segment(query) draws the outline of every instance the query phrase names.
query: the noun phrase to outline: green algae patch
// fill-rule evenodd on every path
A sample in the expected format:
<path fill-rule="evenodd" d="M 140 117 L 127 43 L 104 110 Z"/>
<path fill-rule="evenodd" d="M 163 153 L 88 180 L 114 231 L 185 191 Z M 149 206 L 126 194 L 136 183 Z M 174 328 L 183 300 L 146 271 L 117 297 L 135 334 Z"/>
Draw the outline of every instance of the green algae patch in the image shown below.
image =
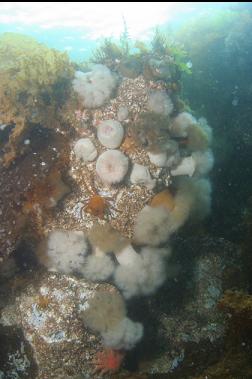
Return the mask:
<path fill-rule="evenodd" d="M 126 28 L 119 40 L 114 40 L 110 38 L 105 38 L 97 49 L 93 53 L 91 60 L 92 63 L 107 65 L 112 70 L 117 72 L 121 75 L 130 78 L 134 78 L 142 74 L 146 80 L 155 80 L 153 81 L 164 80 L 168 88 L 174 92 L 178 91 L 178 85 L 181 79 L 181 74 L 191 74 L 191 69 L 187 66 L 188 57 L 186 52 L 181 44 L 176 44 L 172 41 L 163 33 L 156 29 L 153 37 L 149 44 L 139 40 L 135 41 L 130 38 Z"/>
<path fill-rule="evenodd" d="M 38 124 L 50 128 L 55 126 L 59 120 L 60 111 L 70 96 L 71 92 L 71 84 L 74 74 L 74 69 L 66 53 L 59 52 L 44 45 L 29 37 L 13 33 L 5 33 L 0 38 L 0 123 L 15 125 L 5 150 L 4 161 L 7 165 L 18 155 L 16 146 L 20 141 L 25 130 L 33 125 Z"/>

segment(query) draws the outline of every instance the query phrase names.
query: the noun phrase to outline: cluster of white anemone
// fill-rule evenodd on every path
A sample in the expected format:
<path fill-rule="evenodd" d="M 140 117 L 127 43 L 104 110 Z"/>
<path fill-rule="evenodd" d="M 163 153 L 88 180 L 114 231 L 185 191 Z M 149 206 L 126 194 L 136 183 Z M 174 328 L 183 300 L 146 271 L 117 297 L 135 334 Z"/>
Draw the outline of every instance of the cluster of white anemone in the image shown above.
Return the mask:
<path fill-rule="evenodd" d="M 77 272 L 87 279 L 94 281 L 113 281 L 126 300 L 134 296 L 141 296 L 153 294 L 164 283 L 168 274 L 167 263 L 172 252 L 168 246 L 169 237 L 174 233 L 192 216 L 202 218 L 210 211 L 211 185 L 206 176 L 213 166 L 213 155 L 209 147 L 211 140 L 211 130 L 204 119 L 197 121 L 189 112 L 182 112 L 175 117 L 171 117 L 174 107 L 172 101 L 165 91 L 150 91 L 149 99 L 147 104 L 150 111 L 170 117 L 170 134 L 172 138 L 167 142 L 166 149 L 159 152 L 148 152 L 150 162 L 159 168 L 166 167 L 177 183 L 177 191 L 174 197 L 174 204 L 171 209 L 161 206 L 146 205 L 139 213 L 135 222 L 133 239 L 120 248 L 109 252 L 97 246 L 86 237 L 83 232 L 69 231 L 54 231 L 49 234 L 47 244 L 48 268 L 68 274 Z M 129 170 L 129 158 L 118 149 L 122 143 L 124 136 L 124 129 L 119 121 L 124 121 L 128 114 L 126 107 L 121 107 L 118 111 L 118 120 L 107 120 L 100 122 L 97 131 L 97 140 L 106 150 L 98 156 L 98 152 L 94 142 L 89 138 L 83 138 L 77 141 L 73 149 L 77 158 L 87 164 L 96 160 L 96 173 L 102 183 L 109 186 L 123 182 Z M 112 326 L 104 325 L 104 320 L 108 321 L 105 316 L 99 319 L 92 312 L 85 315 L 85 321 L 93 329 L 101 333 L 105 345 L 115 348 L 123 348 L 130 349 L 138 342 L 142 335 L 143 329 L 141 324 L 135 323 L 126 317 L 124 305 L 117 306 L 122 301 L 115 297 L 112 301 L 104 304 L 98 296 L 94 302 L 94 309 L 99 309 L 103 316 L 105 311 L 110 314 L 115 314 L 111 307 L 115 306 L 122 311 Z M 92 72 L 87 74 L 77 74 L 74 83 L 74 88 L 82 97 L 85 106 L 91 108 L 98 107 L 108 99 L 114 89 L 116 80 L 112 73 L 105 67 L 95 67 Z M 156 184 L 156 180 L 152 178 L 148 168 L 133 162 L 128 180 L 133 184 L 146 186 L 149 190 L 153 190 Z M 184 139 L 191 141 L 191 148 L 187 156 L 181 157 L 177 139 Z"/>
<path fill-rule="evenodd" d="M 100 65 L 94 65 L 91 71 L 84 73 L 80 71 L 76 72 L 74 81 L 73 82 L 73 87 L 83 101 L 83 105 L 87 108 L 96 108 L 102 106 L 110 97 L 117 84 L 117 78 L 106 66 L 98 64 Z"/>
<path fill-rule="evenodd" d="M 189 113 L 183 112 L 172 118 L 173 105 L 170 98 L 165 91 L 155 91 L 150 92 L 148 103 L 149 110 L 171 117 L 170 134 L 176 139 L 167 141 L 166 151 L 148 153 L 151 163 L 159 167 L 169 167 L 171 175 L 177 178 L 177 191 L 174 197 L 174 207 L 170 209 L 160 206 L 155 207 L 147 205 L 140 211 L 135 222 L 133 242 L 141 248 L 137 253 L 131 243 L 120 252 L 114 252 L 118 265 L 105 252 L 95 249 L 93 254 L 80 254 L 78 249 L 72 249 L 72 257 L 71 264 L 65 259 L 57 266 L 64 272 L 79 271 L 88 279 L 96 281 L 102 281 L 114 278 L 114 281 L 126 298 L 153 293 L 165 280 L 167 273 L 164 269 L 166 260 L 170 255 L 170 249 L 160 249 L 160 245 L 167 243 L 171 235 L 177 231 L 192 214 L 201 219 L 210 211 L 211 187 L 206 175 L 213 166 L 213 156 L 211 151 L 208 147 L 211 139 L 211 130 L 204 120 L 198 121 Z M 78 140 L 74 147 L 75 156 L 87 163 L 96 160 L 96 173 L 103 184 L 112 185 L 123 182 L 129 170 L 129 158 L 118 149 L 122 143 L 124 136 L 124 129 L 120 122 L 116 120 L 101 121 L 97 129 L 97 140 L 106 150 L 98 156 L 97 150 L 94 143 L 88 138 Z M 133 163 L 129 177 L 131 183 L 145 186 L 150 190 L 154 189 L 156 182 L 151 176 L 148 168 L 137 163 Z M 196 140 L 205 142 L 197 145 L 199 149 L 193 150 L 190 155 L 181 158 L 176 138 L 187 138 L 191 132 Z M 126 110 L 121 108 L 122 118 L 126 116 Z M 48 253 L 49 252 L 53 237 L 49 238 Z M 74 250 L 78 255 L 78 259 L 74 259 Z M 62 268 L 64 263 L 70 267 Z M 55 248 L 56 256 L 60 256 Z M 66 254 L 61 254 L 62 259 Z M 79 264 L 84 261 L 85 259 L 85 264 Z"/>
<path fill-rule="evenodd" d="M 108 149 L 101 154 L 100 154 L 96 162 L 96 172 L 103 184 L 110 185 L 121 183 L 126 176 L 129 170 L 129 158 L 119 150 L 118 150 L 124 138 L 124 130 L 122 125 L 119 121 L 110 119 L 111 120 L 105 120 L 100 123 L 97 129 L 97 138 L 101 145 Z M 75 144 L 73 149 L 76 157 L 86 163 L 92 162 L 97 158 L 98 154 L 96 147 L 90 138 L 80 138 Z M 151 176 L 148 168 L 139 164 L 133 163 L 130 178 L 131 183 L 135 184 L 143 185 L 152 190 L 155 186 L 155 180 Z"/>

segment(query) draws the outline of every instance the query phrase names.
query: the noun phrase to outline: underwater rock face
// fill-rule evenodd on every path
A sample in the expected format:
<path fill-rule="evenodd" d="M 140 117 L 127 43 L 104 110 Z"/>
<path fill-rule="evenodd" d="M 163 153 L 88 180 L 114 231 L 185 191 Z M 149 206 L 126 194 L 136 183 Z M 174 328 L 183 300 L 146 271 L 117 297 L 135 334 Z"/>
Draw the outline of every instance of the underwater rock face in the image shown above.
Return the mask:
<path fill-rule="evenodd" d="M 0 323 L 9 324 L 19 328 L 23 332 L 25 344 L 29 345 L 36 363 L 38 372 L 36 379 L 42 379 L 57 378 L 64 374 L 64 377 L 72 376 L 83 373 L 86 378 L 94 379 L 96 377 L 91 373 L 94 368 L 92 361 L 97 351 L 103 349 L 98 337 L 94 335 L 86 328 L 80 317 L 80 313 L 88 307 L 88 301 L 98 289 L 106 292 L 104 293 L 116 290 L 108 284 L 95 284 L 65 276 L 61 276 L 54 273 L 48 273 L 39 278 L 38 282 L 31 283 L 19 296 L 14 306 L 3 309 L 2 316 Z"/>
<path fill-rule="evenodd" d="M 214 239 L 207 237 L 192 237 L 178 243 L 178 254 L 183 255 L 183 263 L 174 282 L 168 282 L 163 291 L 159 293 L 148 303 L 148 308 L 154 320 L 158 320 L 158 329 L 155 346 L 152 338 L 146 340 L 146 350 L 156 351 L 156 358 L 140 363 L 140 372 L 152 374 L 167 374 L 175 371 L 185 373 L 180 376 L 186 378 L 193 366 L 198 369 L 207 362 L 210 356 L 217 356 L 223 345 L 225 330 L 225 319 L 217 305 L 227 287 L 237 285 L 237 277 L 241 275 L 240 252 L 235 245 L 223 239 Z"/>
<path fill-rule="evenodd" d="M 148 325 L 143 346 L 139 348 L 146 349 L 139 358 L 139 376 L 173 373 L 176 369 L 186 373 L 194 367 L 200 368 L 202 364 L 208 362 L 209 352 L 218 353 L 222 347 L 225 325 L 223 316 L 217 305 L 225 290 L 237 284 L 237 278 L 241 275 L 240 252 L 236 246 L 222 239 L 214 239 L 207 237 L 191 237 L 183 240 L 179 238 L 176 249 L 182 263 L 175 280 L 168 281 L 164 289 L 147 301 L 145 306 L 140 302 L 138 320 Z M 13 294 L 13 299 L 17 298 L 16 302 L 2 308 L 0 323 L 4 328 L 17 328 L 23 336 L 24 350 L 22 361 L 27 362 L 27 374 L 33 366 L 33 373 L 38 369 L 38 374 L 33 374 L 31 379 L 72 379 L 79 375 L 89 379 L 101 378 L 92 374 L 92 361 L 97 351 L 103 350 L 100 339 L 94 336 L 84 325 L 81 316 L 82 311 L 86 309 L 90 297 L 98 291 L 114 291 L 114 287 L 108 284 L 97 284 L 54 273 L 31 275 L 30 284 L 23 290 Z M 113 376 L 117 379 L 124 378 L 124 373 Z M 34 371 L 35 363 L 34 359 L 38 368 Z M 182 374 L 181 379 L 187 376 Z"/>
<path fill-rule="evenodd" d="M 132 184 L 130 178 L 134 163 L 146 167 L 150 174 L 150 179 L 153 184 L 158 181 L 158 186 L 166 186 L 170 184 L 170 173 L 151 164 L 146 151 L 137 145 L 130 132 L 130 128 L 141 113 L 147 111 L 147 104 L 150 87 L 159 90 L 163 90 L 164 83 L 150 83 L 140 76 L 134 79 L 123 78 L 118 87 L 117 96 L 98 109 L 85 109 L 85 113 L 87 128 L 81 128 L 73 124 L 78 137 L 90 138 L 95 146 L 98 155 L 95 160 L 84 164 L 76 158 L 75 154 L 71 153 L 69 168 L 69 174 L 71 178 L 72 193 L 63 200 L 61 208 L 56 210 L 54 217 L 46 219 L 46 230 L 58 228 L 88 231 L 96 221 L 105 220 L 125 237 L 132 237 L 134 224 L 137 214 L 150 199 L 153 195 L 153 190 L 142 183 Z M 124 132 L 124 139 L 116 151 L 121 157 L 125 157 L 129 163 L 127 171 L 124 165 L 119 165 L 119 160 L 112 159 L 107 160 L 106 171 L 103 182 L 99 177 L 96 171 L 96 165 L 104 155 L 111 154 L 99 141 L 97 137 L 99 126 L 107 122 L 106 120 L 117 120 L 118 110 L 127 108 L 127 118 L 121 122 Z M 114 166 L 123 168 L 123 176 L 120 183 L 109 183 L 109 177 L 116 179 L 109 166 Z M 97 217 L 95 200 L 100 200 L 105 205 Z"/>
<path fill-rule="evenodd" d="M 139 322 L 132 309 L 132 321 L 127 314 L 113 327 L 101 331 L 97 328 L 92 329 L 101 334 L 102 342 L 89 332 L 90 324 L 83 324 L 79 313 L 92 305 L 87 301 L 101 285 L 106 290 L 114 288 L 109 283 L 113 282 L 120 288 L 125 299 L 135 296 L 148 296 L 157 291 L 165 281 L 170 272 L 170 267 L 166 266 L 171 251 L 167 246 L 161 248 L 195 210 L 193 206 L 197 203 L 198 208 L 202 208 L 201 190 L 194 179 L 189 182 L 172 177 L 171 170 L 179 164 L 181 159 L 195 150 L 194 139 L 203 140 L 201 126 L 182 141 L 173 137 L 169 127 L 173 119 L 181 110 L 174 89 L 164 81 L 154 81 L 143 76 L 117 79 L 112 71 L 104 66 L 97 71 L 85 74 L 80 71 L 72 84 L 77 93 L 67 103 L 67 121 L 59 120 L 52 125 L 57 134 L 65 137 L 65 145 L 62 149 L 65 154 L 62 164 L 45 171 L 45 184 L 25 182 L 24 203 L 17 204 L 32 220 L 34 228 L 39 227 L 40 236 L 26 235 L 24 241 L 31 244 L 35 252 L 37 242 L 43 242 L 45 236 L 58 230 L 68 233 L 78 231 L 87 237 L 96 223 L 101 226 L 106 222 L 110 228 L 105 238 L 110 239 L 115 233 L 119 234 L 116 248 L 105 252 L 107 245 L 102 243 L 100 249 L 94 248 L 91 240 L 79 249 L 73 238 L 68 245 L 59 232 L 62 249 L 55 249 L 57 257 L 54 265 L 45 267 L 66 274 L 77 274 L 83 276 L 85 281 L 57 274 L 46 274 L 38 280 L 34 279 L 18 295 L 16 306 L 20 319 L 16 323 L 21 329 L 32 350 L 38 369 L 37 379 L 64 378 L 79 375 L 93 379 L 92 369 L 93 359 L 100 348 L 108 347 L 115 350 L 132 350 L 140 340 L 147 321 Z M 17 156 L 24 158 L 24 166 L 16 159 L 14 170 L 25 169 L 28 164 L 34 165 L 28 154 L 29 148 L 33 148 L 32 153 L 40 159 L 43 153 L 47 154 L 47 146 L 33 146 L 33 141 L 25 135 L 23 154 Z M 121 239 L 137 241 L 136 251 L 132 248 L 116 251 Z M 171 194 L 163 197 L 155 207 L 148 204 L 159 194 L 171 186 Z M 171 350 L 172 361 L 166 372 L 175 368 L 182 359 L 184 351 L 177 358 Z M 61 154 L 49 140 L 49 146 L 55 153 L 51 159 L 58 163 Z M 98 306 L 93 307 L 92 312 L 101 317 L 103 305 L 98 296 Z M 182 307 L 177 310 L 182 325 L 187 311 Z M 65 186 L 61 173 L 62 167 L 66 169 L 65 178 L 71 187 Z M 158 307 L 153 307 L 154 318 L 161 320 Z M 171 325 L 176 324 L 177 315 L 169 315 Z M 52 166 L 44 159 L 39 163 L 44 168 Z M 45 187 L 49 192 L 44 199 L 40 190 Z M 88 278 L 94 282 L 107 281 L 107 284 L 90 284 Z M 100 368 L 98 363 L 98 369 L 110 369 L 107 361 Z M 145 208 L 149 210 L 139 222 L 139 217 Z M 195 294 L 188 293 L 188 301 L 194 305 L 192 298 Z M 61 204 L 50 212 L 50 209 L 62 198 Z M 19 238 L 23 237 L 23 229 L 19 228 L 17 233 Z M 54 176 L 62 191 L 55 188 Z M 204 197 L 210 203 L 210 190 Z M 85 141 L 80 150 L 77 141 Z M 112 275 L 118 266 L 123 270 L 117 270 L 116 277 Z M 24 222 L 26 227 L 29 218 L 25 217 Z M 30 133 L 34 128 L 23 129 Z M 48 133 L 53 131 L 48 124 Z M 137 222 L 139 233 L 135 233 Z M 222 330 L 215 332 L 221 336 Z M 176 352 L 180 347 L 174 345 Z M 108 311 L 111 316 L 116 312 Z M 157 372 L 163 372 L 162 366 Z M 46 130 L 43 123 L 41 129 Z M 149 248 L 155 244 L 157 248 Z"/>
<path fill-rule="evenodd" d="M 5 379 L 34 378 L 36 375 L 36 368 L 35 364 L 29 344 L 25 340 L 23 334 L 20 329 L 12 326 L 6 326 L 4 327 L 0 326 L 0 378 Z"/>
<path fill-rule="evenodd" d="M 61 176 L 67 163 L 67 139 L 63 136 L 41 128 L 35 128 L 30 138 L 30 145 L 24 157 L 15 164 L 8 168 L 0 166 L 0 186 L 1 190 L 0 203 L 0 265 L 16 249 L 18 245 L 27 235 L 33 238 L 35 235 L 34 231 L 39 228 L 39 223 L 43 217 L 43 211 L 55 206 L 62 197 L 71 190 L 63 181 Z"/>

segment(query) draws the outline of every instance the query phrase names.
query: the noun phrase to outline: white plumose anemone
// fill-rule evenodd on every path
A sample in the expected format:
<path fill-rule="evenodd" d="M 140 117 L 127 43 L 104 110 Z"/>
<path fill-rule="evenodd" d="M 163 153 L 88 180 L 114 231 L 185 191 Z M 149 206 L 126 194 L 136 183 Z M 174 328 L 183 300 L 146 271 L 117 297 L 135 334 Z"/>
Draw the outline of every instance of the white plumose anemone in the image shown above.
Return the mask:
<path fill-rule="evenodd" d="M 128 169 L 128 158 L 121 152 L 117 150 L 108 150 L 100 155 L 96 163 L 96 171 L 102 182 L 109 185 L 111 184 L 120 183 L 124 178 L 127 173 Z"/>
<path fill-rule="evenodd" d="M 132 171 L 130 176 L 130 180 L 132 184 L 135 184 L 142 185 L 151 190 L 152 189 L 154 188 L 156 183 L 155 179 L 152 179 L 148 168 L 142 165 L 140 165 L 136 163 L 134 163 Z"/>
<path fill-rule="evenodd" d="M 75 91 L 79 94 L 83 101 L 83 105 L 87 108 L 96 108 L 101 106 L 110 98 L 111 94 L 117 83 L 116 77 L 112 73 L 109 68 L 103 65 L 98 64 L 93 66 L 92 71 L 85 73 L 78 71 L 75 74 L 75 78 L 73 81 L 73 87 Z"/>
<path fill-rule="evenodd" d="M 134 296 L 153 294 L 164 282 L 167 276 L 166 260 L 170 257 L 172 251 L 168 248 L 163 249 L 147 247 L 142 248 L 140 253 L 136 253 L 130 245 L 119 255 L 117 257 L 119 264 L 114 273 L 114 280 L 116 285 L 121 291 L 124 297 L 128 299 Z"/>
<path fill-rule="evenodd" d="M 103 340 L 103 344 L 108 347 L 119 350 L 122 349 L 130 350 L 139 342 L 143 335 L 143 326 L 141 323 L 133 321 L 127 317 L 125 317 L 112 329 L 108 330 L 105 332 L 101 333 Z"/>
<path fill-rule="evenodd" d="M 198 176 L 202 176 L 206 175 L 210 172 L 212 168 L 214 163 L 214 159 L 213 154 L 211 150 L 207 150 L 205 151 L 197 151 L 192 153 L 192 156 L 195 162 L 196 169 L 195 170 L 195 175 Z"/>
<path fill-rule="evenodd" d="M 167 161 L 167 154 L 164 150 L 164 152 L 152 153 L 154 152 L 147 152 L 147 154 L 149 158 L 151 163 L 158 167 L 166 167 Z"/>
<path fill-rule="evenodd" d="M 149 110 L 159 114 L 161 114 L 165 116 L 169 116 L 172 112 L 174 107 L 170 98 L 166 92 L 158 90 L 153 90 L 150 94 L 148 101 L 148 106 Z"/>
<path fill-rule="evenodd" d="M 190 177 L 194 174 L 195 170 L 196 163 L 192 156 L 190 156 L 182 159 L 182 160 L 180 163 L 175 169 L 171 170 L 171 175 L 176 176 L 184 175 L 188 175 Z"/>
<path fill-rule="evenodd" d="M 107 255 L 100 256 L 90 255 L 89 255 L 86 260 L 85 265 L 82 267 L 81 272 L 86 279 L 94 281 L 102 281 L 106 280 L 111 276 L 114 271 L 115 267 L 115 265 L 111 258 Z"/>
<path fill-rule="evenodd" d="M 115 120 L 105 120 L 100 123 L 98 127 L 97 134 L 98 139 L 102 145 L 110 149 L 114 149 L 119 147 L 120 146 L 124 136 L 124 130 L 120 122 L 119 122 Z"/>
<path fill-rule="evenodd" d="M 75 272 L 80 272 L 85 263 L 88 249 L 88 245 L 87 240 L 83 232 L 81 231 L 54 230 L 49 233 L 47 243 L 47 249 L 46 253 L 48 260 L 47 265 L 50 271 L 54 271 L 61 272 L 67 274 Z"/>
<path fill-rule="evenodd" d="M 88 328 L 101 334 L 104 346 L 119 350 L 122 349 L 131 350 L 139 341 L 143 335 L 143 324 L 133 321 L 126 316 L 126 306 L 123 298 L 118 291 L 102 290 L 98 289 L 95 295 L 87 300 L 87 306 L 81 313 L 81 317 Z"/>
<path fill-rule="evenodd" d="M 97 151 L 92 141 L 88 138 L 82 138 L 78 140 L 74 146 L 73 150 L 77 158 L 82 160 L 85 162 L 89 162 L 94 160 L 97 156 Z"/>
<path fill-rule="evenodd" d="M 157 246 L 161 243 L 167 241 L 170 235 L 170 231 L 169 227 L 170 223 L 170 213 L 164 207 L 159 207 L 155 208 L 147 205 L 140 211 L 137 217 L 134 229 L 134 241 L 138 244 L 144 245 Z"/>
<path fill-rule="evenodd" d="M 197 123 L 196 119 L 189 113 L 187 112 L 183 112 L 179 114 L 172 120 L 170 127 L 170 131 L 173 136 L 178 137 L 187 137 L 188 135 L 188 128 L 192 125 L 196 124 Z"/>

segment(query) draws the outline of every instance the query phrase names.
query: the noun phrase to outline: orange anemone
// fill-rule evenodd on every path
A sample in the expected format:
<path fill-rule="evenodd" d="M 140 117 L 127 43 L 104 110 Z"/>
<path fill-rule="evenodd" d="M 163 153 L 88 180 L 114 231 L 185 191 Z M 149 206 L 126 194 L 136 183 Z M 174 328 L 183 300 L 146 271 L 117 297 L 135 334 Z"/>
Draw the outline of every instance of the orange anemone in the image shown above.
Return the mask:
<path fill-rule="evenodd" d="M 104 218 L 104 215 L 107 207 L 107 203 L 105 199 L 99 195 L 97 194 L 92 196 L 91 196 L 89 200 L 87 205 L 84 208 L 85 212 L 89 213 L 90 214 L 99 218 Z"/>
<path fill-rule="evenodd" d="M 102 375 L 107 374 L 112 374 L 118 372 L 120 368 L 125 355 L 125 352 L 121 350 L 105 349 L 104 351 L 100 352 L 97 353 L 95 358 L 93 361 L 95 368 L 94 372 L 98 372 Z"/>
<path fill-rule="evenodd" d="M 175 203 L 174 197 L 168 189 L 165 189 L 157 194 L 153 197 L 150 203 L 150 206 L 155 207 L 159 207 L 161 206 L 169 210 L 170 211 L 174 209 Z"/>

